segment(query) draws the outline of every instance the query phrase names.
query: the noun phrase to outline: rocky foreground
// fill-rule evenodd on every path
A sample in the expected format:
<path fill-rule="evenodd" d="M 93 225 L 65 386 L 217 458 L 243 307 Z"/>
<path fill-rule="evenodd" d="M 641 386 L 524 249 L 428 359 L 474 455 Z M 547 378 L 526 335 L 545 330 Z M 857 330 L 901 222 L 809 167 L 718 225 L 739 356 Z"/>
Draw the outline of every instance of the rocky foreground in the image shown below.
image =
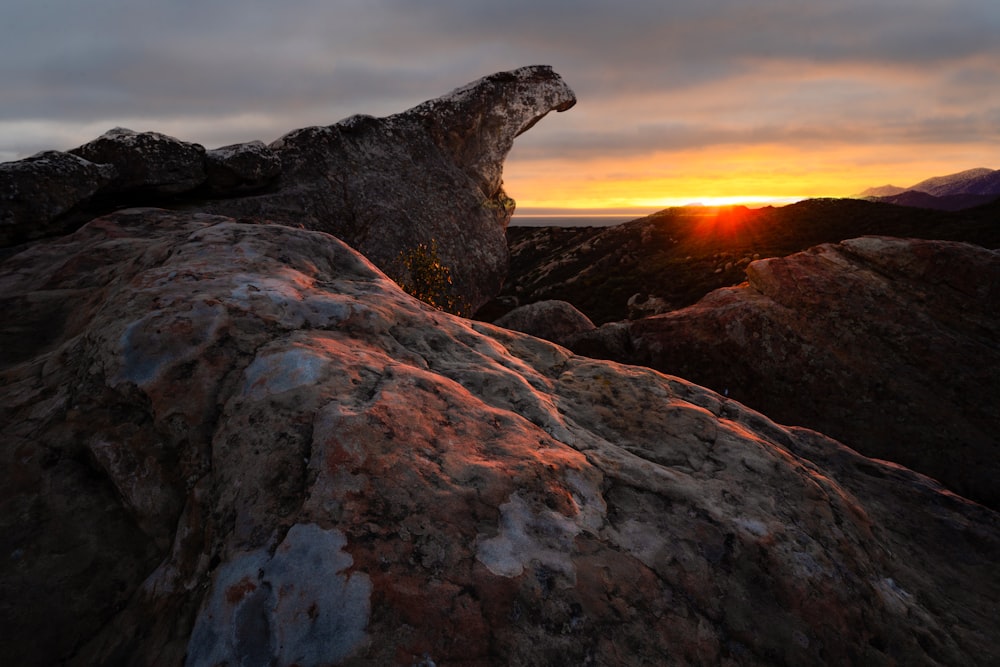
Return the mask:
<path fill-rule="evenodd" d="M 550 68 L 534 67 L 494 75 L 385 120 L 359 116 L 325 128 L 304 128 L 268 145 L 256 142 L 210 151 L 159 134 L 114 130 L 81 148 L 0 166 L 0 413 L 0 628 L 0 664 L 9 665 L 818 665 L 964 665 L 1000 663 L 1000 515 L 898 464 L 865 457 L 818 432 L 774 423 L 730 397 L 646 367 L 590 359 L 538 338 L 440 312 L 408 296 L 383 271 L 412 244 L 437 239 L 461 297 L 472 307 L 495 295 L 508 261 L 503 233 L 513 205 L 501 188 L 501 165 L 513 139 L 550 111 L 570 107 L 574 95 Z M 993 259 L 967 265 L 968 281 L 944 280 L 948 293 L 920 292 L 928 304 L 960 294 L 942 313 L 966 316 L 967 298 L 995 299 L 995 288 L 976 284 Z M 897 247 L 897 261 L 935 266 L 941 251 L 898 241 L 861 239 L 850 248 Z M 608 336 L 570 307 L 546 309 L 563 335 Z M 961 346 L 990 343 L 989 321 L 963 318 Z M 797 294 L 821 307 L 835 295 L 806 279 Z M 917 337 L 911 362 L 922 364 L 938 340 Z M 771 261 L 751 270 L 774 281 L 785 265 Z M 828 248 L 811 253 L 818 266 L 838 265 Z M 898 313 L 904 306 L 875 297 L 874 307 Z M 992 377 L 988 354 L 979 377 Z M 863 425 L 864 415 L 836 413 Z"/>
<path fill-rule="evenodd" d="M 573 92 L 549 66 L 534 66 L 490 75 L 405 111 L 384 118 L 356 115 L 334 124 L 294 130 L 267 145 L 257 141 L 211 149 L 157 133 L 118 128 L 67 152 L 47 151 L 26 159 L 0 165 L 0 248 L 71 231 L 95 216 L 129 206 L 156 206 L 223 214 L 246 219 L 261 219 L 333 233 L 394 277 L 409 279 L 399 256 L 433 241 L 454 278 L 451 297 L 470 314 L 497 294 L 507 274 L 509 257 L 504 233 L 515 205 L 502 188 L 502 167 L 516 137 L 537 124 L 548 112 L 569 110 L 577 101 Z"/>
<path fill-rule="evenodd" d="M 813 431 L 784 427 L 709 390 L 651 370 L 581 357 L 539 339 L 441 313 L 407 296 L 360 255 L 328 234 L 200 214 L 144 209 L 100 217 L 69 236 L 27 248 L 2 263 L 5 351 L 2 374 L 4 557 L 0 572 L 4 664 L 465 664 L 986 664 L 999 659 L 1000 523 L 996 514 L 894 464 L 868 459 Z"/>
<path fill-rule="evenodd" d="M 864 236 L 837 244 L 824 244 L 790 256 L 751 262 L 746 268 L 746 283 L 713 292 L 693 306 L 646 318 L 610 325 L 575 336 L 570 344 L 577 352 L 653 367 L 727 394 L 783 423 L 807 426 L 829 435 L 870 456 L 892 460 L 934 477 L 956 492 L 996 509 L 1000 507 L 1000 399 L 1000 252 L 967 243 Z"/>

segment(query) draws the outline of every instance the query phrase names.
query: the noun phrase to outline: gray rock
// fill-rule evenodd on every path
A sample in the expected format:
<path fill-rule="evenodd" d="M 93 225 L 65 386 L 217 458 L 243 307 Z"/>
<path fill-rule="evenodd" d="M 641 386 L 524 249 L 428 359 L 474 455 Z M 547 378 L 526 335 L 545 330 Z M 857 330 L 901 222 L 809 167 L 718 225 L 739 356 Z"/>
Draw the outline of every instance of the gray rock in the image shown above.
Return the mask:
<path fill-rule="evenodd" d="M 205 182 L 205 149 L 200 145 L 186 142 L 155 132 L 137 132 L 124 128 L 113 128 L 100 137 L 68 152 L 96 163 L 112 164 L 116 170 L 116 178 L 104 189 L 106 193 L 142 193 L 160 195 L 174 195 L 192 190 Z"/>
<path fill-rule="evenodd" d="M 540 339 L 442 313 L 406 295 L 363 257 L 330 235 L 281 225 L 247 224 L 204 214 L 138 208 L 94 220 L 70 236 L 34 244 L 0 262 L 2 361 L 0 365 L 0 528 L 4 549 L 0 563 L 0 663 L 7 665 L 352 664 L 699 664 L 788 665 L 995 664 L 1000 658 L 995 602 L 1000 598 L 1000 517 L 904 467 L 867 458 L 814 431 L 787 427 L 702 387 L 648 369 L 580 357 Z"/>
<path fill-rule="evenodd" d="M 212 194 L 230 196 L 252 192 L 266 186 L 281 175 L 281 161 L 277 154 L 262 142 L 254 141 L 212 149 L 206 152 L 207 186 Z"/>
<path fill-rule="evenodd" d="M 495 321 L 496 325 L 542 338 L 560 344 L 576 334 L 595 329 L 593 322 L 568 302 L 555 300 L 548 300 L 525 305 L 515 308 Z"/>
<path fill-rule="evenodd" d="M 507 272 L 509 256 L 504 233 L 515 205 L 502 188 L 502 165 L 516 138 L 550 112 L 568 109 L 576 102 L 573 92 L 550 67 L 537 66 L 494 74 L 401 113 L 384 118 L 356 115 L 332 126 L 303 128 L 289 133 L 270 145 L 283 163 L 282 179 L 273 193 L 218 202 L 199 208 L 220 214 L 267 219 L 331 233 L 351 245 L 392 276 L 406 279 L 399 254 L 436 240 L 441 262 L 451 270 L 455 293 L 469 315 L 498 293 Z"/>
<path fill-rule="evenodd" d="M 22 160 L 0 164 L 0 248 L 35 239 L 53 235 L 80 224 L 80 221 L 65 220 L 66 215 L 86 201 L 114 178 L 116 171 L 111 165 L 94 163 L 72 154 L 53 151 L 46 151 Z"/>
<path fill-rule="evenodd" d="M 61 191 L 74 188 L 81 200 L 91 196 L 90 209 L 104 213 L 126 206 L 169 206 L 275 222 L 327 232 L 343 239 L 401 282 L 414 282 L 404 261 L 405 254 L 434 243 L 439 253 L 436 259 L 451 272 L 451 292 L 446 299 L 468 316 L 498 293 L 510 264 L 505 232 L 515 205 L 502 188 L 502 166 L 516 138 L 551 111 L 563 111 L 576 104 L 573 92 L 550 67 L 536 66 L 493 74 L 403 112 L 382 119 L 358 115 L 327 127 L 311 127 L 292 131 L 268 146 L 256 141 L 212 150 L 153 132 L 138 133 L 119 127 L 69 152 L 93 162 L 114 165 L 113 179 L 94 188 L 45 180 L 34 190 L 53 189 L 57 200 L 65 198 Z M 66 231 L 67 227 L 48 227 L 51 216 L 40 223 L 19 208 L 0 201 L 4 224 L 17 229 L 38 228 L 38 236 Z M 32 214 L 52 208 L 36 204 Z"/>

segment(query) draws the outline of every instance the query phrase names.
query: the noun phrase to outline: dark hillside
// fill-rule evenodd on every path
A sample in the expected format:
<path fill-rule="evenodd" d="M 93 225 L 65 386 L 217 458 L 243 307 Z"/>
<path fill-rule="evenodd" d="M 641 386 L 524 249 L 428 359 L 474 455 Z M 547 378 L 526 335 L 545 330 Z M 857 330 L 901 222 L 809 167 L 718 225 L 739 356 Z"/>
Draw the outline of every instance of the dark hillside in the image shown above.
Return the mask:
<path fill-rule="evenodd" d="M 744 268 L 754 259 L 788 255 L 821 243 L 836 242 L 865 235 L 877 235 L 972 242 L 990 248 L 1000 247 L 1000 201 L 956 212 L 920 209 L 854 199 L 814 199 L 779 208 L 746 209 L 742 207 L 710 208 L 689 207 L 669 209 L 610 228 L 540 228 L 512 227 L 506 232 L 511 253 L 510 273 L 500 297 L 516 297 L 520 305 L 544 299 L 561 299 L 573 304 L 598 324 L 628 318 L 628 298 L 637 293 L 662 298 L 670 309 L 692 305 L 711 290 L 744 282 Z"/>
<path fill-rule="evenodd" d="M 937 196 L 915 190 L 909 190 L 902 193 L 886 196 L 871 197 L 870 200 L 879 202 L 911 207 L 943 210 L 950 211 L 957 211 L 990 203 L 997 198 L 996 194 L 989 195 L 977 194 L 957 194 Z"/>

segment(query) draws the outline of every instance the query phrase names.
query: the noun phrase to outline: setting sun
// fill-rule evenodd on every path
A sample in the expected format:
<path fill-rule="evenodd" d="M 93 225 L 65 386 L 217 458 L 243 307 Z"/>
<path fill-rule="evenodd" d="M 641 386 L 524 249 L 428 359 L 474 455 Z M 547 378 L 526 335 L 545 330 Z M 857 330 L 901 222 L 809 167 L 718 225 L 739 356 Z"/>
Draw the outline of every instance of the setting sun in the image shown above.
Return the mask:
<path fill-rule="evenodd" d="M 786 204 L 814 197 L 850 197 L 870 187 L 892 183 L 905 186 L 933 175 L 950 173 L 969 166 L 990 165 L 995 161 L 989 145 L 962 150 L 941 146 L 907 162 L 912 146 L 873 145 L 864 147 L 824 146 L 808 150 L 794 146 L 720 147 L 655 153 L 650 156 L 617 159 L 601 158 L 586 160 L 522 157 L 515 146 L 504 172 L 505 189 L 517 202 L 519 210 L 538 208 L 589 209 L 631 208 L 651 210 L 695 204 L 710 206 L 743 205 L 754 207 Z"/>

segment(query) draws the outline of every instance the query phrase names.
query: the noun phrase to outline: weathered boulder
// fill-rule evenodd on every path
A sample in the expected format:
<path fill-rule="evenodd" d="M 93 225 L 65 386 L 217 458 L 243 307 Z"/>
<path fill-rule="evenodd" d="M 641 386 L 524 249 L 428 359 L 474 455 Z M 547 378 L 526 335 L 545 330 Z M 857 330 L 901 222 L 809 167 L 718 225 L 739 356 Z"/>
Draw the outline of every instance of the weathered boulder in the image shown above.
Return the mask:
<path fill-rule="evenodd" d="M 748 265 L 746 285 L 715 291 L 693 306 L 659 316 L 610 326 L 607 331 L 580 335 L 572 346 L 577 352 L 648 365 L 722 392 L 784 423 L 803 425 L 830 435 L 870 456 L 892 460 L 934 477 L 958 493 L 1000 509 L 1000 435 L 1000 347 L 1000 252 L 968 244 L 882 237 L 864 237 Z"/>
<path fill-rule="evenodd" d="M 554 342 L 562 344 L 571 337 L 582 332 L 591 331 L 596 328 L 589 318 L 567 302 L 555 300 L 548 300 L 517 307 L 493 322 L 498 326 L 525 333 Z"/>
<path fill-rule="evenodd" d="M 7 247 L 67 230 L 67 226 L 74 228 L 82 223 L 78 220 L 53 226 L 52 221 L 62 218 L 110 182 L 117 172 L 111 165 L 94 163 L 77 156 L 56 151 L 46 151 L 19 161 L 0 163 L 0 247 Z"/>
<path fill-rule="evenodd" d="M 213 195 L 232 196 L 259 190 L 275 180 L 281 174 L 281 161 L 276 153 L 259 140 L 245 143 L 235 144 L 207 151 L 205 165 L 207 180 L 206 184 Z"/>
<path fill-rule="evenodd" d="M 282 177 L 273 190 L 260 195 L 200 205 L 199 209 L 232 216 L 264 218 L 331 233 L 354 247 L 382 269 L 406 280 L 399 254 L 436 240 L 441 262 L 452 270 L 455 297 L 462 300 L 469 315 L 498 293 L 507 272 L 509 257 L 504 233 L 515 205 L 502 189 L 502 165 L 516 138 L 551 111 L 564 111 L 575 104 L 575 95 L 550 67 L 536 66 L 491 75 L 403 112 L 385 118 L 357 115 L 330 126 L 304 128 L 290 132 L 270 145 L 283 163 Z"/>
<path fill-rule="evenodd" d="M 116 172 L 115 177 L 110 184 L 102 189 L 104 194 L 128 193 L 133 196 L 146 195 L 174 195 L 192 190 L 205 183 L 205 149 L 201 145 L 185 142 L 157 132 L 137 132 L 124 128 L 114 128 L 96 139 L 68 152 L 93 162 L 114 165 Z"/>
<path fill-rule="evenodd" d="M 401 256 L 433 241 L 439 252 L 438 260 L 451 271 L 452 283 L 450 298 L 469 316 L 498 293 L 507 274 L 509 258 L 505 232 L 515 205 L 502 188 L 502 167 L 515 138 L 552 111 L 563 111 L 575 105 L 575 94 L 549 66 L 532 66 L 488 76 L 401 113 L 381 119 L 358 115 L 327 127 L 311 127 L 292 131 L 268 146 L 255 141 L 211 150 L 161 134 L 117 128 L 69 152 L 95 163 L 113 165 L 113 171 L 82 174 L 65 170 L 70 158 L 59 158 L 59 169 L 44 170 L 38 183 L 26 183 L 23 174 L 39 173 L 37 164 L 22 161 L 3 168 L 18 175 L 19 196 L 0 179 L 0 243 L 7 245 L 67 231 L 100 214 L 129 206 L 162 206 L 268 220 L 333 233 L 401 281 L 412 281 Z M 68 208 L 85 204 L 90 216 L 60 219 Z"/>
<path fill-rule="evenodd" d="M 637 292 L 630 297 L 627 302 L 628 314 L 628 319 L 638 319 L 667 312 L 673 309 L 670 303 L 664 299 L 644 292 Z"/>
<path fill-rule="evenodd" d="M 747 664 L 989 664 L 999 661 L 1000 516 L 898 466 L 866 458 L 813 431 L 784 427 L 707 389 L 646 369 L 584 358 L 533 337 L 443 314 L 409 297 L 361 256 L 329 235 L 282 225 L 244 224 L 223 217 L 145 209 L 125 211 L 92 221 L 71 236 L 35 244 L 0 262 L 3 350 L 0 366 L 0 528 L 4 549 L 0 564 L 0 662 L 19 665 L 384 664 Z"/>

